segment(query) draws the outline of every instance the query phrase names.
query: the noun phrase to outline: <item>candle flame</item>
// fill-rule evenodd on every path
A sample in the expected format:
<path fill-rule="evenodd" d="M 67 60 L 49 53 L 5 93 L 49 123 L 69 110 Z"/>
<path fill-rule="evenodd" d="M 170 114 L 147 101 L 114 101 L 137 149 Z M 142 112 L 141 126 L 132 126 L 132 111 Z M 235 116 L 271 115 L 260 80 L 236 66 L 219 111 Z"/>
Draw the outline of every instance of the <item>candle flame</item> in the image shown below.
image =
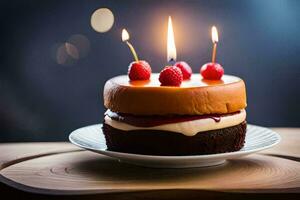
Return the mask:
<path fill-rule="evenodd" d="M 176 49 L 174 37 L 174 33 L 172 24 L 172 20 L 170 16 L 169 17 L 168 23 L 168 27 L 167 44 L 167 56 L 168 62 L 172 60 L 176 61 Z"/>
<path fill-rule="evenodd" d="M 126 29 L 123 29 L 122 32 L 122 40 L 123 42 L 128 41 L 130 37 L 129 34 Z"/>
<path fill-rule="evenodd" d="M 217 43 L 218 41 L 218 32 L 216 27 L 214 25 L 211 30 L 212 34 L 212 41 L 213 43 Z"/>

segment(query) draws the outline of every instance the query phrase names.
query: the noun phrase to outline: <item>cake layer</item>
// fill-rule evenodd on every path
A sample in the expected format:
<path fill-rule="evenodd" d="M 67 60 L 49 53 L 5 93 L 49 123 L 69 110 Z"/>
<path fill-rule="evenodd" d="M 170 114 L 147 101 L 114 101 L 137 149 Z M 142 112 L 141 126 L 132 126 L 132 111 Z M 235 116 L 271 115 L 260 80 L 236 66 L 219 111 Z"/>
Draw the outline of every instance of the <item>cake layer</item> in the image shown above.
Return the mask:
<path fill-rule="evenodd" d="M 209 154 L 229 152 L 240 150 L 244 145 L 246 130 L 246 123 L 245 121 L 240 124 L 230 127 L 222 129 L 214 130 L 196 134 L 195 136 L 189 137 L 182 134 L 165 131 L 149 130 L 139 130 L 125 131 L 114 128 L 104 123 L 102 128 L 106 139 L 106 143 L 109 150 L 129 153 L 133 153 L 151 155 L 194 155 Z"/>
<path fill-rule="evenodd" d="M 193 136 L 198 133 L 234 126 L 239 124 L 246 120 L 246 112 L 244 109 L 240 111 L 232 114 L 222 115 L 218 115 L 218 117 L 212 117 L 209 115 L 199 116 L 199 118 L 196 116 L 187 116 L 185 119 L 184 116 L 174 116 L 173 119 L 169 117 L 165 117 L 168 119 L 162 119 L 162 117 L 157 117 L 157 120 L 155 116 L 149 117 L 137 116 L 119 115 L 112 113 L 107 112 L 107 113 L 104 119 L 104 123 L 109 125 L 114 128 L 125 131 L 138 130 L 159 130 L 179 133 L 183 134 L 187 136 Z"/>
<path fill-rule="evenodd" d="M 234 112 L 234 113 L 221 114 L 217 114 L 195 115 L 135 115 L 131 114 L 121 113 L 112 112 L 112 111 L 108 109 L 105 113 L 104 115 L 107 116 L 116 121 L 123 122 L 134 126 L 141 127 L 150 127 L 157 126 L 165 124 L 177 123 L 182 122 L 209 118 L 215 121 L 215 122 L 219 122 L 223 116 L 234 115 L 240 113 L 241 111 Z"/>
<path fill-rule="evenodd" d="M 223 114 L 236 112 L 246 107 L 246 93 L 244 81 L 237 77 L 228 75 L 224 75 L 221 80 L 204 80 L 200 74 L 193 74 L 190 80 L 183 81 L 180 87 L 160 86 L 158 79 L 158 74 L 152 74 L 151 80 L 145 81 L 129 81 L 128 76 L 124 75 L 115 77 L 107 81 L 104 87 L 104 103 L 105 107 L 115 112 L 139 115 L 166 115 L 170 114 L 185 115 Z"/>

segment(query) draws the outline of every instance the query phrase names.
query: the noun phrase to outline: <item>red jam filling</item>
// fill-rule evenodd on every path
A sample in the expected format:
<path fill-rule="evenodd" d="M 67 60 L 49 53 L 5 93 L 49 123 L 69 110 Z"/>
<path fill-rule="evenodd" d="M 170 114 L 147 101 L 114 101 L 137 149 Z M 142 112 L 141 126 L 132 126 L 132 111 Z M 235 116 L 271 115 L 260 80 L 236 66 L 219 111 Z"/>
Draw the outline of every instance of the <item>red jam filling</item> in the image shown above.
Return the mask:
<path fill-rule="evenodd" d="M 157 115 L 147 116 L 136 115 L 121 113 L 116 113 L 109 110 L 105 111 L 105 116 L 107 116 L 116 121 L 123 122 L 134 126 L 141 127 L 150 127 L 162 125 L 166 124 L 177 123 L 196 120 L 203 119 L 208 119 L 208 118 L 212 119 L 216 122 L 220 122 L 221 118 L 222 117 L 237 114 L 241 112 L 239 111 L 233 113 L 223 114 L 218 114 L 196 115 L 167 115 L 161 116 Z"/>

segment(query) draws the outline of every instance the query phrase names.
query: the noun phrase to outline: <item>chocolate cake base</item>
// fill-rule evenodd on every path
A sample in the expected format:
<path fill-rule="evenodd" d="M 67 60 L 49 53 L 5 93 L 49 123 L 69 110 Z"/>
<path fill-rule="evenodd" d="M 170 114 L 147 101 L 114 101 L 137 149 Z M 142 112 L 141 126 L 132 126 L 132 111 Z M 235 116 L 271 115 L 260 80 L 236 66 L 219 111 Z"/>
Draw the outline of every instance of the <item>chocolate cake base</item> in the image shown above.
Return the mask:
<path fill-rule="evenodd" d="M 166 155 L 170 156 L 187 155 L 197 155 L 221 153 L 236 151 L 241 149 L 244 144 L 246 132 L 246 121 L 245 121 L 238 125 L 226 128 L 198 133 L 194 136 L 186 136 L 182 134 L 168 131 L 148 130 L 141 130 L 125 131 L 114 128 L 104 123 L 102 128 L 106 139 L 106 143 L 109 150 L 114 151 L 150 155 Z"/>

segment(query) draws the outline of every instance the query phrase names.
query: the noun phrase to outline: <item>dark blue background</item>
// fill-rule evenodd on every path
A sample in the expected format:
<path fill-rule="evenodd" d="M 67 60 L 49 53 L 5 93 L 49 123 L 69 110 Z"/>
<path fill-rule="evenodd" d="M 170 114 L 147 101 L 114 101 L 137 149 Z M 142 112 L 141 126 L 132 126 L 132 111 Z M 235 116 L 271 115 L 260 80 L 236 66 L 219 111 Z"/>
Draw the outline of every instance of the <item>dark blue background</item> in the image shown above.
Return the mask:
<path fill-rule="evenodd" d="M 224 66 L 226 74 L 232 74 L 242 77 L 247 84 L 248 102 L 248 122 L 265 126 L 300 126 L 299 114 L 300 110 L 300 64 L 300 0 L 251 0 L 243 1 L 235 0 L 213 1 L 171 1 L 159 0 L 135 1 L 65 0 L 56 1 L 40 0 L 15 1 L 9 0 L 0 3 L 0 100 L 0 141 L 45 141 L 66 140 L 70 131 L 79 127 L 101 122 L 104 110 L 102 96 L 102 88 L 106 80 L 113 76 L 126 73 L 128 64 L 133 59 L 128 49 L 121 41 L 120 37 L 122 28 L 126 27 L 131 34 L 132 42 L 141 58 L 146 59 L 151 65 L 154 72 L 159 72 L 166 63 L 166 40 L 167 18 L 170 14 L 173 19 L 178 59 L 187 61 L 192 67 L 194 72 L 198 72 L 201 65 L 210 60 L 211 50 L 210 27 L 215 24 L 218 28 L 220 37 L 217 60 Z M 68 66 L 60 65 L 53 58 L 53 47 L 58 43 L 65 42 L 72 34 L 81 34 L 87 37 L 92 44 L 88 56 Z M 96 33 L 90 26 L 90 18 L 93 11 L 101 7 L 109 7 L 115 15 L 115 24 L 108 33 Z"/>

